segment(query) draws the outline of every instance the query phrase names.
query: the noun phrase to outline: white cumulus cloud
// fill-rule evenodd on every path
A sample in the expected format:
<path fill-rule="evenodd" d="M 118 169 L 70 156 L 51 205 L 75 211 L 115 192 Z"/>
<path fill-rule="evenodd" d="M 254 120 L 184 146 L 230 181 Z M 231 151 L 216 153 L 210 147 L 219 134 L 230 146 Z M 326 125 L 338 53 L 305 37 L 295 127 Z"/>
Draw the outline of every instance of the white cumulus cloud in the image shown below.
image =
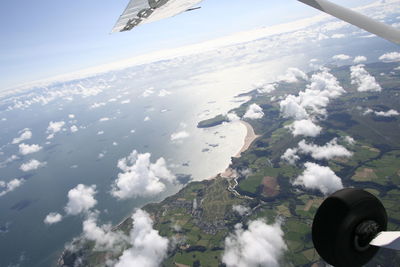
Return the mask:
<path fill-rule="evenodd" d="M 261 88 L 259 88 L 256 90 L 260 93 L 267 94 L 272 92 L 276 90 L 276 84 L 274 83 L 272 84 L 263 85 Z"/>
<path fill-rule="evenodd" d="M 164 158 L 159 158 L 155 163 L 151 163 L 150 160 L 151 154 L 149 153 L 140 154 L 135 150 L 127 157 L 123 158 L 118 161 L 118 168 L 122 170 L 122 172 L 118 174 L 118 177 L 114 183 L 112 189 L 112 195 L 117 198 L 123 199 L 141 196 L 148 196 L 157 194 L 165 190 L 165 186 L 164 182 L 175 182 L 176 178 L 168 169 Z"/>
<path fill-rule="evenodd" d="M 290 125 L 288 127 L 291 131 L 294 136 L 299 136 L 299 135 L 311 137 L 315 137 L 319 135 L 323 128 L 318 125 L 317 125 L 312 121 L 308 119 L 306 120 L 299 120 L 295 121 Z"/>
<path fill-rule="evenodd" d="M 47 133 L 49 134 L 47 138 L 48 139 L 52 139 L 56 133 L 61 131 L 62 127 L 66 124 L 65 123 L 64 121 L 60 121 L 56 122 L 50 121 L 49 125 L 47 129 Z"/>
<path fill-rule="evenodd" d="M 175 141 L 184 139 L 189 137 L 191 135 L 188 132 L 184 131 L 178 131 L 180 132 L 176 132 L 172 134 L 171 133 L 170 139 L 171 141 Z"/>
<path fill-rule="evenodd" d="M 250 208 L 242 205 L 233 205 L 232 208 L 233 211 L 238 213 L 238 214 L 242 216 L 250 212 Z"/>
<path fill-rule="evenodd" d="M 398 52 L 389 52 L 391 53 L 386 53 L 379 57 L 379 61 L 380 60 L 384 62 L 399 62 L 400 60 L 400 53 Z"/>
<path fill-rule="evenodd" d="M 353 61 L 355 64 L 359 64 L 367 61 L 367 58 L 364 56 L 356 56 Z"/>
<path fill-rule="evenodd" d="M 108 117 L 103 117 L 99 119 L 99 122 L 103 122 L 108 121 L 111 119 Z"/>
<path fill-rule="evenodd" d="M 92 212 L 83 222 L 82 227 L 83 225 L 83 237 L 87 239 L 95 242 L 94 251 L 120 251 L 127 242 L 128 244 L 128 237 L 124 235 L 121 231 L 112 231 L 112 224 L 97 225 L 97 219 L 98 213 Z"/>
<path fill-rule="evenodd" d="M 269 225 L 260 219 L 258 220 L 250 221 L 247 230 L 244 230 L 242 224 L 236 224 L 234 233 L 225 238 L 225 250 L 223 254 L 222 261 L 229 267 L 265 266 L 274 267 L 279 267 L 279 261 L 287 247 L 283 238 L 284 234 L 282 230 L 280 221 L 275 222 L 273 225 Z"/>
<path fill-rule="evenodd" d="M 35 153 L 41 150 L 42 148 L 42 147 L 36 144 L 28 145 L 30 144 L 21 143 L 19 146 L 19 150 L 20 154 L 25 155 L 32 154 L 30 153 Z"/>
<path fill-rule="evenodd" d="M 244 113 L 244 118 L 255 119 L 259 119 L 263 117 L 264 115 L 264 114 L 261 107 L 258 105 L 254 103 L 248 107 L 248 108 L 245 114 Z"/>
<path fill-rule="evenodd" d="M 385 112 L 386 111 L 374 111 L 374 113 L 376 116 L 389 117 L 398 116 L 400 115 L 399 112 L 393 109 L 391 109 Z"/>
<path fill-rule="evenodd" d="M 75 125 L 74 125 L 70 127 L 70 131 L 73 133 L 78 131 L 78 127 Z"/>
<path fill-rule="evenodd" d="M 289 83 L 294 83 L 299 81 L 299 78 L 303 80 L 308 80 L 308 77 L 306 73 L 297 68 L 292 67 L 287 70 L 287 71 L 284 75 L 278 76 L 278 80 L 281 81 L 283 81 Z"/>
<path fill-rule="evenodd" d="M 350 71 L 351 69 L 351 84 L 354 84 L 358 86 L 357 89 L 360 92 L 368 92 L 366 91 L 378 92 L 382 90 L 381 86 L 377 83 L 374 77 L 372 76 L 365 70 L 364 65 L 360 64 L 361 65 L 351 66 Z"/>
<path fill-rule="evenodd" d="M 226 115 L 229 121 L 231 122 L 235 122 L 240 120 L 240 118 L 235 112 L 231 112 Z"/>
<path fill-rule="evenodd" d="M 352 58 L 348 55 L 344 54 L 337 54 L 339 55 L 334 55 L 332 58 L 332 59 L 337 60 L 341 60 L 343 61 L 351 59 Z"/>
<path fill-rule="evenodd" d="M 313 143 L 309 144 L 304 140 L 300 141 L 298 148 L 299 153 L 306 154 L 310 154 L 313 158 L 318 160 L 325 159 L 331 159 L 335 157 L 350 157 L 352 156 L 352 152 L 348 151 L 345 147 L 342 146 L 337 143 L 337 139 L 335 138 L 323 146 L 319 146 L 314 144 Z"/>
<path fill-rule="evenodd" d="M 306 168 L 303 173 L 303 174 L 297 177 L 293 184 L 296 185 L 300 185 L 306 188 L 319 190 L 326 195 L 334 192 L 338 190 L 344 188 L 341 180 L 329 167 L 321 166 L 315 163 L 308 162 L 304 164 Z"/>
<path fill-rule="evenodd" d="M 5 182 L 0 180 L 0 197 L 3 196 L 8 193 L 14 190 L 22 185 L 25 180 L 21 178 L 22 179 L 19 179 L 15 178 L 8 182 Z"/>
<path fill-rule="evenodd" d="M 155 88 L 151 87 L 147 89 L 142 93 L 143 98 L 144 97 L 147 97 L 153 94 L 154 94 L 154 89 Z"/>
<path fill-rule="evenodd" d="M 49 213 L 46 217 L 45 216 L 44 223 L 50 225 L 60 222 L 62 219 L 63 218 L 61 214 L 53 212 Z"/>
<path fill-rule="evenodd" d="M 90 109 L 93 109 L 101 107 L 106 105 L 107 104 L 103 102 L 97 103 L 97 102 L 93 104 L 90 106 Z"/>
<path fill-rule="evenodd" d="M 131 245 L 130 249 L 125 250 L 114 267 L 129 267 L 133 266 L 150 267 L 158 267 L 167 255 L 169 239 L 160 236 L 159 232 L 153 229 L 153 222 L 149 215 L 144 211 L 139 209 L 132 215 L 133 223 L 133 227 L 130 233 L 129 241 Z"/>
<path fill-rule="evenodd" d="M 293 148 L 288 148 L 285 152 L 281 157 L 281 159 L 286 161 L 290 164 L 294 165 L 300 158 L 297 154 L 298 150 L 297 148 L 291 149 Z"/>
<path fill-rule="evenodd" d="M 82 184 L 78 184 L 75 188 L 71 189 L 68 193 L 68 201 L 65 207 L 65 212 L 69 215 L 76 215 L 82 213 L 87 212 L 98 203 L 94 196 L 96 193 L 96 185 L 87 186 Z"/>
<path fill-rule="evenodd" d="M 20 166 L 20 170 L 24 171 L 25 172 L 32 171 L 30 170 L 35 170 L 39 168 L 44 167 L 46 164 L 46 162 L 41 162 L 35 159 L 33 159 L 29 161 L 25 163 L 24 163 Z"/>
<path fill-rule="evenodd" d="M 291 129 L 294 134 L 298 135 L 302 133 L 311 134 L 310 136 L 315 136 L 315 131 L 318 134 L 321 129 L 312 122 L 310 118 L 322 117 L 326 116 L 326 108 L 330 101 L 330 100 L 338 97 L 344 93 L 345 91 L 340 85 L 336 77 L 329 73 L 327 69 L 323 69 L 323 70 L 311 76 L 311 82 L 304 91 L 299 92 L 298 96 L 289 95 L 280 102 L 280 109 L 284 118 L 291 118 L 300 121 L 292 125 Z M 308 130 L 301 126 L 311 126 Z"/>
<path fill-rule="evenodd" d="M 23 129 L 19 137 L 17 137 L 12 140 L 12 144 L 17 144 L 23 141 L 28 140 L 32 138 L 32 132 L 27 128 L 25 129 Z"/>

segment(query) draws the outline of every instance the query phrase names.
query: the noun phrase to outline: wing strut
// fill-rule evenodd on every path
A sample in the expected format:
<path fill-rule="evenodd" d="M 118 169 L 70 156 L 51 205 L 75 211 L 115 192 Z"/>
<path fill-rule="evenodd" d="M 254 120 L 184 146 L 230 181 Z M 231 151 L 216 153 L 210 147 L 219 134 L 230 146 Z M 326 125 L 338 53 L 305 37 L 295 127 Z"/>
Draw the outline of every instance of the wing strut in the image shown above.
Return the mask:
<path fill-rule="evenodd" d="M 298 1 L 320 10 L 333 16 L 356 26 L 381 37 L 387 40 L 395 43 L 400 45 L 400 31 L 392 27 L 361 14 L 350 9 L 346 8 L 325 0 L 298 0 Z"/>

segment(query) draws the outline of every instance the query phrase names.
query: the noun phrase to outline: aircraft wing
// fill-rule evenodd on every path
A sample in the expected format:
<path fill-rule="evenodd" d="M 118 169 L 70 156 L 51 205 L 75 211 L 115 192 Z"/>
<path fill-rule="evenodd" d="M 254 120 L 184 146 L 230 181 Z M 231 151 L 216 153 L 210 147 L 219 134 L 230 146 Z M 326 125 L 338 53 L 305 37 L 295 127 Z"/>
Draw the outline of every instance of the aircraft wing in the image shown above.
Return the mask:
<path fill-rule="evenodd" d="M 122 14 L 119 18 L 112 30 L 112 32 L 119 32 L 128 31 L 135 27 L 139 25 L 156 21 L 166 18 L 174 16 L 178 14 L 186 11 L 203 0 L 131 0 Z"/>

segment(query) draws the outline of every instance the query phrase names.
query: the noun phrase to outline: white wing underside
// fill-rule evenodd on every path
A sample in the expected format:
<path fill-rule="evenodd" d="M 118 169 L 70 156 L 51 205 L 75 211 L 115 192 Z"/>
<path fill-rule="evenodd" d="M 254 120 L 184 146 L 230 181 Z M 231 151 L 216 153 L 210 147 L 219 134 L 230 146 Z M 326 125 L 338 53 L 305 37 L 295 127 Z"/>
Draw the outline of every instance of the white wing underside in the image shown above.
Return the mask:
<path fill-rule="evenodd" d="M 111 32 L 116 32 L 125 31 L 129 30 L 136 26 L 160 20 L 171 17 L 186 11 L 197 4 L 203 0 L 135 0 L 131 0 L 128 4 L 125 10 L 116 23 Z"/>

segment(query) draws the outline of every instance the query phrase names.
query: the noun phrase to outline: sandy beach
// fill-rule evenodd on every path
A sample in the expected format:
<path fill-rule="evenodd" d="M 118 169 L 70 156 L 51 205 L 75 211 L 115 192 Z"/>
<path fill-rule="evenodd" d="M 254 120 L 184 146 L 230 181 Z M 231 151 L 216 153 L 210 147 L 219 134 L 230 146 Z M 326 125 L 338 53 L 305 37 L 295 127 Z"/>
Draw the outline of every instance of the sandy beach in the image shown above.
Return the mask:
<path fill-rule="evenodd" d="M 240 157 L 241 153 L 247 150 L 254 141 L 256 139 L 260 136 L 258 135 L 256 135 L 253 128 L 249 123 L 244 121 L 240 121 L 240 123 L 241 123 L 246 127 L 247 131 L 245 138 L 244 143 L 242 147 L 239 152 L 236 155 L 232 156 L 236 158 Z M 228 167 L 225 171 L 220 173 L 219 175 L 222 177 L 227 178 L 234 178 L 237 176 L 236 175 L 235 171 Z"/>
<path fill-rule="evenodd" d="M 246 128 L 247 129 L 247 133 L 244 142 L 244 144 L 240 150 L 234 157 L 238 158 L 242 152 L 246 151 L 254 141 L 256 139 L 260 136 L 258 135 L 256 135 L 253 128 L 249 123 L 244 121 L 240 121 Z"/>

